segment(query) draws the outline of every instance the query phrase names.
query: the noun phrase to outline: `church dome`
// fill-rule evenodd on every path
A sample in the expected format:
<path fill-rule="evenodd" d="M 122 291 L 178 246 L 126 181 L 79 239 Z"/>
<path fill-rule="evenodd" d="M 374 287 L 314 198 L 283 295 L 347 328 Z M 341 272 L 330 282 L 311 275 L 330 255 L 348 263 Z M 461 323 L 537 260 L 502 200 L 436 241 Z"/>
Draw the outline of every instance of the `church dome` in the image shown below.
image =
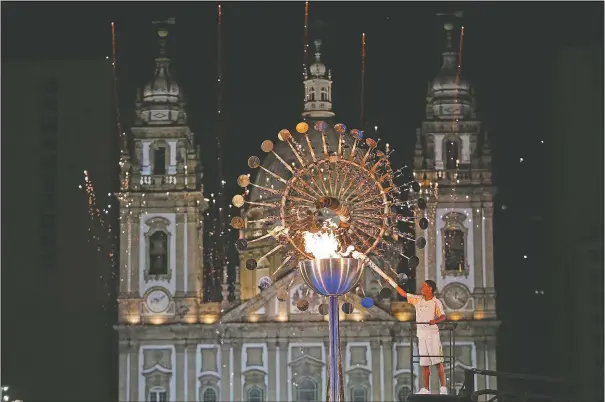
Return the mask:
<path fill-rule="evenodd" d="M 181 99 L 181 91 L 179 85 L 171 76 L 169 69 L 170 59 L 164 57 L 156 58 L 156 67 L 153 79 L 144 87 L 143 94 L 143 101 L 151 103 L 178 103 Z"/>
<path fill-rule="evenodd" d="M 442 64 L 441 69 L 431 83 L 430 92 L 431 92 L 433 113 L 436 118 L 441 119 L 458 119 L 463 117 L 472 111 L 472 103 L 471 88 L 470 84 L 460 72 L 459 59 L 458 53 L 454 50 L 452 34 L 453 25 L 448 23 L 444 26 L 446 34 L 446 42 L 444 51 L 442 53 Z"/>

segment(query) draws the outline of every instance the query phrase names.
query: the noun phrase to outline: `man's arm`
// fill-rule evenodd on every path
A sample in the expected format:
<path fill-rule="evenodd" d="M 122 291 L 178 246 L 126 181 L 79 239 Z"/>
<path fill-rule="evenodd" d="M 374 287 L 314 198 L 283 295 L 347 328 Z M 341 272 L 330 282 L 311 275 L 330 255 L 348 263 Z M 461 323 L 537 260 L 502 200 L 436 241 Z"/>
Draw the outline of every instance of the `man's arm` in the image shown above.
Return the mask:
<path fill-rule="evenodd" d="M 444 311 L 442 303 L 437 299 L 435 299 L 435 317 L 437 318 L 430 321 L 430 325 L 434 325 L 438 323 L 442 322 L 446 320 L 446 316 L 444 313 Z"/>

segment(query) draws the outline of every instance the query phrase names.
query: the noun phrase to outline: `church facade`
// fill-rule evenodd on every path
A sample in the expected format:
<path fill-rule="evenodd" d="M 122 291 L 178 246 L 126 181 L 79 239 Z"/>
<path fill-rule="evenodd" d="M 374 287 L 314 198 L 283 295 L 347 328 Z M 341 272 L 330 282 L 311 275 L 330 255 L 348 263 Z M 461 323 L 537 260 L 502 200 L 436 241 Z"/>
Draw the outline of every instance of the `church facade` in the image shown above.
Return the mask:
<path fill-rule="evenodd" d="M 138 97 L 133 152 L 123 151 L 120 200 L 120 281 L 118 330 L 119 338 L 119 400 L 160 402 L 275 401 L 318 401 L 326 399 L 328 338 L 327 319 L 316 311 L 322 299 L 309 291 L 291 268 L 280 266 L 284 256 L 273 255 L 253 270 L 247 270 L 244 262 L 250 258 L 258 259 L 268 251 L 268 245 L 258 242 L 240 254 L 240 268 L 235 277 L 235 301 L 203 302 L 203 215 L 208 206 L 203 191 L 200 152 L 189 128 L 180 87 L 170 76 L 170 60 L 163 49 L 168 31 L 164 26 L 157 31 L 160 48 L 154 77 Z M 475 114 L 475 101 L 469 84 L 456 73 L 456 56 L 452 42 L 453 25 L 446 24 L 442 68 L 427 92 L 426 118 L 417 133 L 414 167 L 415 179 L 420 182 L 428 204 L 423 213 L 431 223 L 426 231 L 416 227 L 416 235 L 427 238 L 426 248 L 417 251 L 420 262 L 415 271 L 416 288 L 426 279 L 435 279 L 449 319 L 455 323 L 455 348 L 451 348 L 448 325 L 442 331 L 444 355 L 454 357 L 446 362 L 446 375 L 454 393 L 462 385 L 464 368 L 496 369 L 495 341 L 497 328 L 493 268 L 491 159 L 485 130 Z M 418 364 L 413 307 L 395 297 L 387 299 L 377 297 L 381 286 L 372 278 L 363 278 L 364 290 L 377 301 L 369 310 L 361 306 L 361 298 L 353 293 L 345 297 L 354 307 L 352 314 L 341 313 L 341 340 L 346 401 L 405 401 L 408 394 L 418 390 L 422 380 Z M 323 120 L 332 123 L 332 75 L 321 59 L 320 42 L 316 42 L 315 61 L 307 68 L 304 84 L 306 97 L 303 114 L 305 121 Z M 267 228 L 254 222 L 259 212 L 248 208 L 243 216 L 247 223 L 240 236 L 251 240 L 265 234 Z M 496 389 L 496 383 L 479 377 L 477 387 Z M 310 308 L 300 312 L 296 303 L 306 297 Z M 287 288 L 286 301 L 278 301 L 277 292 Z M 275 278 L 269 286 L 258 286 L 265 277 Z M 269 168 L 275 161 L 268 157 L 263 164 Z M 283 268 L 280 277 L 273 276 L 278 268 Z M 259 174 L 255 182 L 263 183 L 263 174 Z M 252 190 L 251 198 L 262 197 Z"/>

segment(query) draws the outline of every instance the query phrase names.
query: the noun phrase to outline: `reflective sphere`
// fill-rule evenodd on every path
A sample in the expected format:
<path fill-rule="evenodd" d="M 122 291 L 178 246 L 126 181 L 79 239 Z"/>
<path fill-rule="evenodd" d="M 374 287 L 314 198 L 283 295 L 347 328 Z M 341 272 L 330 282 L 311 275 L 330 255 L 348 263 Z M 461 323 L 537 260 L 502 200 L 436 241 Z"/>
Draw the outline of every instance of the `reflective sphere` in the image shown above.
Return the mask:
<path fill-rule="evenodd" d="M 361 301 L 361 305 L 365 308 L 369 308 L 373 307 L 374 303 L 373 299 L 370 297 L 363 297 Z"/>
<path fill-rule="evenodd" d="M 298 310 L 303 312 L 307 310 L 309 308 L 309 304 L 308 300 L 304 299 L 301 299 L 297 301 L 296 305 Z"/>
<path fill-rule="evenodd" d="M 299 267 L 300 273 L 305 283 L 315 292 L 324 296 L 335 296 L 344 294 L 350 291 L 359 281 L 363 272 L 363 264 L 359 260 L 351 258 L 327 258 L 329 259 L 309 260 L 304 260 L 299 262 Z"/>
<path fill-rule="evenodd" d="M 236 241 L 235 244 L 236 249 L 241 252 L 247 249 L 248 245 L 248 243 L 246 239 L 241 238 Z"/>
<path fill-rule="evenodd" d="M 384 287 L 386 288 L 382 288 L 379 293 L 380 298 L 385 299 L 387 299 L 391 297 L 392 292 L 390 288 L 388 288 Z"/>
<path fill-rule="evenodd" d="M 246 268 L 249 270 L 253 270 L 257 268 L 257 261 L 254 259 L 248 259 L 246 262 Z"/>
<path fill-rule="evenodd" d="M 285 302 L 288 298 L 288 291 L 284 289 L 279 289 L 277 292 L 277 299 L 281 302 Z"/>
<path fill-rule="evenodd" d="M 346 314 L 351 314 L 354 310 L 354 309 L 353 305 L 349 302 L 344 302 L 342 306 L 342 311 Z"/>
<path fill-rule="evenodd" d="M 322 315 L 328 315 L 329 311 L 329 307 L 328 305 L 324 303 L 325 304 L 320 304 L 320 306 L 318 308 L 319 313 Z"/>
<path fill-rule="evenodd" d="M 419 226 L 422 230 L 426 230 L 428 227 L 429 223 L 428 219 L 423 217 L 419 221 Z"/>

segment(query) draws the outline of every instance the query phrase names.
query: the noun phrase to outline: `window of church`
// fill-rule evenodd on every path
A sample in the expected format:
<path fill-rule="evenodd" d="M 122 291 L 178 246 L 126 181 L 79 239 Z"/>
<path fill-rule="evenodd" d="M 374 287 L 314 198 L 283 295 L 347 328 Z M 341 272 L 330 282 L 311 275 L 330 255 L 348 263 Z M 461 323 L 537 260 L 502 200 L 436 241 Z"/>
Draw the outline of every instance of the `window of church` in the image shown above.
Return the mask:
<path fill-rule="evenodd" d="M 149 402 L 166 402 L 167 400 L 167 394 L 165 389 L 160 387 L 155 387 L 150 390 L 149 395 Z"/>
<path fill-rule="evenodd" d="M 459 145 L 457 141 L 451 140 L 446 141 L 446 159 L 445 163 L 446 165 L 446 169 L 456 169 L 458 164 L 457 162 L 459 159 Z"/>
<path fill-rule="evenodd" d="M 320 100 L 323 101 L 328 101 L 328 92 L 327 88 L 323 87 L 321 87 L 320 92 Z"/>
<path fill-rule="evenodd" d="M 202 402 L 217 402 L 217 395 L 216 391 L 212 388 L 206 388 L 203 393 L 202 396 Z"/>
<path fill-rule="evenodd" d="M 166 174 L 166 148 L 162 146 L 155 148 L 154 154 L 154 169 L 153 171 L 154 175 L 162 175 Z"/>
<path fill-rule="evenodd" d="M 398 402 L 407 402 L 408 400 L 408 396 L 412 394 L 410 387 L 406 386 L 404 386 L 400 388 L 398 394 Z"/>
<path fill-rule="evenodd" d="M 314 402 L 319 400 L 318 384 L 312 379 L 307 377 L 298 381 L 296 389 L 296 402 Z"/>
<path fill-rule="evenodd" d="M 445 269 L 448 271 L 463 271 L 465 264 L 465 249 L 464 241 L 465 235 L 463 231 L 459 229 L 449 229 L 445 231 Z"/>
<path fill-rule="evenodd" d="M 368 400 L 368 395 L 367 388 L 362 386 L 356 386 L 351 389 L 351 402 L 367 402 Z"/>
<path fill-rule="evenodd" d="M 247 392 L 247 402 L 263 402 L 264 400 L 264 393 L 262 389 L 258 387 L 251 387 Z"/>
<path fill-rule="evenodd" d="M 150 242 L 149 253 L 149 275 L 168 275 L 168 234 L 162 231 L 155 231 L 149 238 Z"/>
<path fill-rule="evenodd" d="M 315 88 L 310 88 L 309 93 L 308 100 L 311 101 L 315 101 Z"/>

